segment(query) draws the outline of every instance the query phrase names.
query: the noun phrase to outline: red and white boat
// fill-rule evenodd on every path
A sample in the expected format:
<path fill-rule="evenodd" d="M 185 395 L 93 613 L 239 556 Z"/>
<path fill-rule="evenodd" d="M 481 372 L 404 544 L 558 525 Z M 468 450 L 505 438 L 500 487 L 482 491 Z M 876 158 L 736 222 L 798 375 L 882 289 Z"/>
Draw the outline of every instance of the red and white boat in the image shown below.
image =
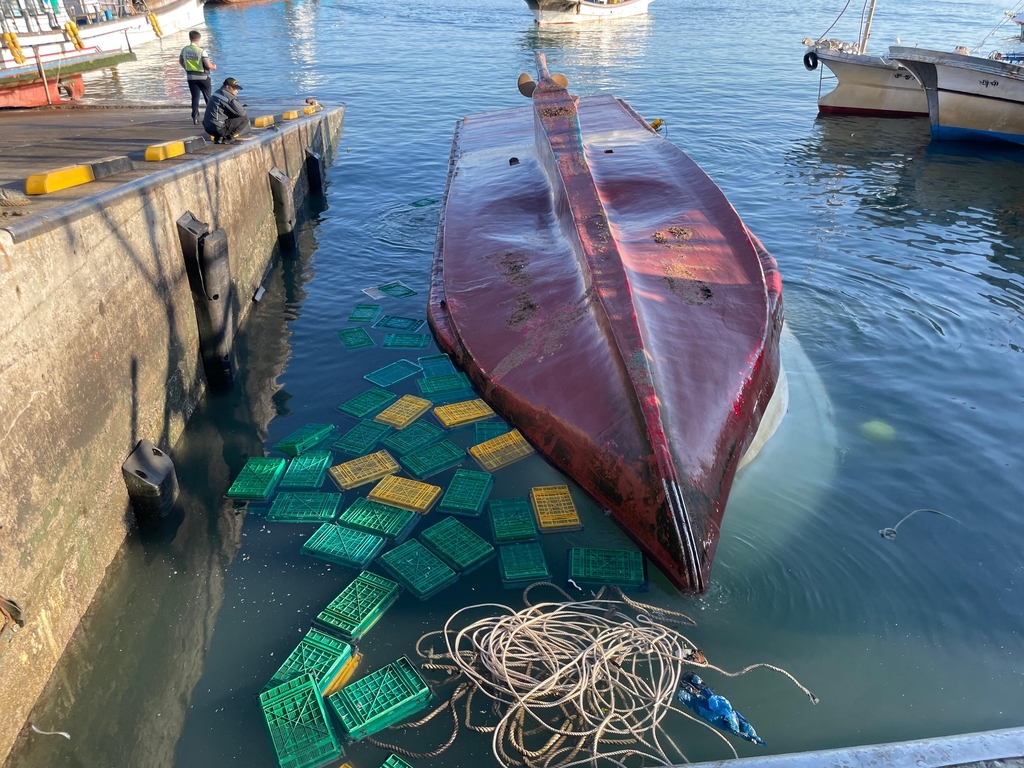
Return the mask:
<path fill-rule="evenodd" d="M 540 451 L 602 504 L 679 590 L 706 590 L 726 502 L 737 467 L 748 448 L 766 438 L 757 431 L 772 403 L 780 373 L 779 341 L 783 323 L 781 280 L 775 261 L 745 226 L 720 189 L 687 155 L 655 132 L 627 103 L 610 96 L 574 98 L 560 76 L 551 77 L 539 56 L 540 81 L 532 92 L 532 106 L 466 116 L 456 127 L 433 266 L 429 318 L 440 346 L 457 360 L 488 399 Z"/>

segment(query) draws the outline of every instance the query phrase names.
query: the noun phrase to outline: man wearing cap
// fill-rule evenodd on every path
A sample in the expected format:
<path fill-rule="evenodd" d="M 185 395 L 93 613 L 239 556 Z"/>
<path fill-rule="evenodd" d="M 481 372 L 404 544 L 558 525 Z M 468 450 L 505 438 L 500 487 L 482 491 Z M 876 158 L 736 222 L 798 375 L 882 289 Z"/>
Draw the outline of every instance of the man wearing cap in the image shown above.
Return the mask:
<path fill-rule="evenodd" d="M 204 129 L 214 137 L 214 143 L 219 144 L 231 143 L 234 137 L 248 132 L 251 127 L 244 106 L 238 101 L 237 96 L 242 87 L 234 78 L 228 77 L 224 82 L 221 88 L 216 91 L 208 103 L 203 122 Z"/>
<path fill-rule="evenodd" d="M 199 125 L 199 99 L 201 94 L 205 103 L 209 104 L 211 97 L 211 87 L 210 72 L 216 69 L 209 56 L 208 52 L 199 45 L 201 34 L 194 30 L 189 33 L 190 45 L 183 48 L 179 56 L 179 63 L 185 71 L 191 96 L 192 118 L 194 124 Z"/>

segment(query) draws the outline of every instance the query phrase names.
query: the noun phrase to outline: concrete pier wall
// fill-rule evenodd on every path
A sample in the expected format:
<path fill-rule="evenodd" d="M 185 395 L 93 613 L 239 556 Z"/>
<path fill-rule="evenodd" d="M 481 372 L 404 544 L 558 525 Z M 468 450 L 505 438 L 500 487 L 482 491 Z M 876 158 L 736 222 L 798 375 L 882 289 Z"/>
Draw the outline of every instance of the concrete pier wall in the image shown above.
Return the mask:
<path fill-rule="evenodd" d="M 170 450 L 205 390 L 195 313 L 175 223 L 185 211 L 227 232 L 239 322 L 243 324 L 254 294 L 276 249 L 277 235 L 268 171 L 274 166 L 294 180 L 297 203 L 306 197 L 305 149 L 314 149 L 329 161 L 341 132 L 342 107 L 281 126 L 225 151 L 202 156 L 34 216 L 15 221 L 0 230 L 0 594 L 20 602 L 27 622 L 22 630 L 0 637 L 0 763 L 5 758 L 133 522 L 119 466 L 143 436 Z"/>

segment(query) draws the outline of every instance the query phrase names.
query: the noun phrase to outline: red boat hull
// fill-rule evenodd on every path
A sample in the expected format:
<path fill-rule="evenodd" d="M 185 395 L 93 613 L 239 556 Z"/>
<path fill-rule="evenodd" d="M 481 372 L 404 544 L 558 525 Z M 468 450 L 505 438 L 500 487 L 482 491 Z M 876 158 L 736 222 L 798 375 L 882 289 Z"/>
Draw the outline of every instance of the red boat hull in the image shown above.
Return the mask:
<path fill-rule="evenodd" d="M 779 375 L 779 337 L 782 325 L 781 281 L 774 260 L 751 235 L 719 189 L 683 152 L 656 134 L 627 104 L 610 97 L 574 98 L 547 77 L 534 92 L 532 107 L 468 116 L 457 126 L 433 266 L 429 317 L 438 342 L 466 370 L 487 399 L 545 455 L 603 505 L 678 589 L 700 591 L 707 587 L 725 505 L 738 462 L 755 433 Z"/>
<path fill-rule="evenodd" d="M 0 87 L 0 108 L 28 108 L 65 103 L 68 99 L 75 100 L 80 99 L 84 94 L 84 82 L 81 74 L 73 74 L 62 77 L 59 82 L 55 79 L 48 79 L 46 85 L 40 80 L 26 84 L 7 87 Z M 46 98 L 49 90 L 49 100 Z"/>

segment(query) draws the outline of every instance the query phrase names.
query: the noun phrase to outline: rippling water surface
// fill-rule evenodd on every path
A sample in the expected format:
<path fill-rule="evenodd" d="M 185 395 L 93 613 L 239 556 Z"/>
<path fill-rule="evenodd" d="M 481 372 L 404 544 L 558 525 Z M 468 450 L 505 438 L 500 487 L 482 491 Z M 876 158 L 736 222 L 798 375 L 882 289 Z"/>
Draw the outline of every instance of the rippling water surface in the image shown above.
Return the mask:
<path fill-rule="evenodd" d="M 707 676 L 752 722 L 774 752 L 870 743 L 1021 725 L 1024 707 L 1022 548 L 1024 544 L 1024 330 L 1024 150 L 929 142 L 927 120 L 815 119 L 818 75 L 802 69 L 800 38 L 822 33 L 839 5 L 658 0 L 648 17 L 576 28 L 538 29 L 517 0 L 446 0 L 409 4 L 303 0 L 207 9 L 206 43 L 224 75 L 237 76 L 251 105 L 309 96 L 349 105 L 326 208 L 304 227 L 301 259 L 278 264 L 240 342 L 244 379 L 232 395 L 208 399 L 175 452 L 183 487 L 182 512 L 157 533 L 130 539 L 34 717 L 43 728 L 69 730 L 73 740 L 34 737 L 21 743 L 12 765 L 269 766 L 273 764 L 253 698 L 320 609 L 352 575 L 298 555 L 309 526 L 266 525 L 258 515 L 236 516 L 219 498 L 246 458 L 311 420 L 340 422 L 335 405 L 363 388 L 362 374 L 406 353 L 384 350 L 346 354 L 334 336 L 364 287 L 399 277 L 421 293 L 385 307 L 403 314 L 422 312 L 453 123 L 467 113 L 523 105 L 514 81 L 541 50 L 579 95 L 614 92 L 647 117 L 666 119 L 670 138 L 701 164 L 778 259 L 784 280 L 787 321 L 798 340 L 784 354 L 794 387 L 790 412 L 760 457 L 739 475 L 729 507 L 709 594 L 699 599 L 680 599 L 656 576 L 649 598 L 689 611 L 700 623 L 691 634 L 713 660 L 730 669 L 761 660 L 787 667 L 822 698 L 816 708 L 784 680 L 764 671 L 733 680 Z M 881 2 L 871 44 L 876 51 L 896 41 L 940 48 L 978 43 L 1003 12 L 999 2 Z M 411 652 L 413 640 L 468 602 L 519 600 L 488 569 L 421 605 L 406 595 L 366 639 L 364 671 Z M 181 100 L 187 92 L 176 63 L 181 36 L 143 47 L 139 62 L 88 78 L 93 100 Z M 544 540 L 555 574 L 561 573 L 566 546 L 623 538 L 579 491 L 586 531 Z M 558 481 L 558 474 L 537 457 L 500 473 L 494 496 L 523 495 L 530 485 Z M 462 732 L 451 752 L 417 767 L 488 763 L 489 739 Z M 675 732 L 690 759 L 726 757 L 723 744 L 685 723 Z M 887 541 L 877 533 L 918 507 L 938 508 L 957 520 L 919 513 Z M 348 756 L 358 768 L 378 765 L 386 753 L 357 745 Z M 415 750 L 444 739 L 444 723 L 405 738 Z M 853 9 L 832 32 L 852 40 L 856 27 Z"/>

